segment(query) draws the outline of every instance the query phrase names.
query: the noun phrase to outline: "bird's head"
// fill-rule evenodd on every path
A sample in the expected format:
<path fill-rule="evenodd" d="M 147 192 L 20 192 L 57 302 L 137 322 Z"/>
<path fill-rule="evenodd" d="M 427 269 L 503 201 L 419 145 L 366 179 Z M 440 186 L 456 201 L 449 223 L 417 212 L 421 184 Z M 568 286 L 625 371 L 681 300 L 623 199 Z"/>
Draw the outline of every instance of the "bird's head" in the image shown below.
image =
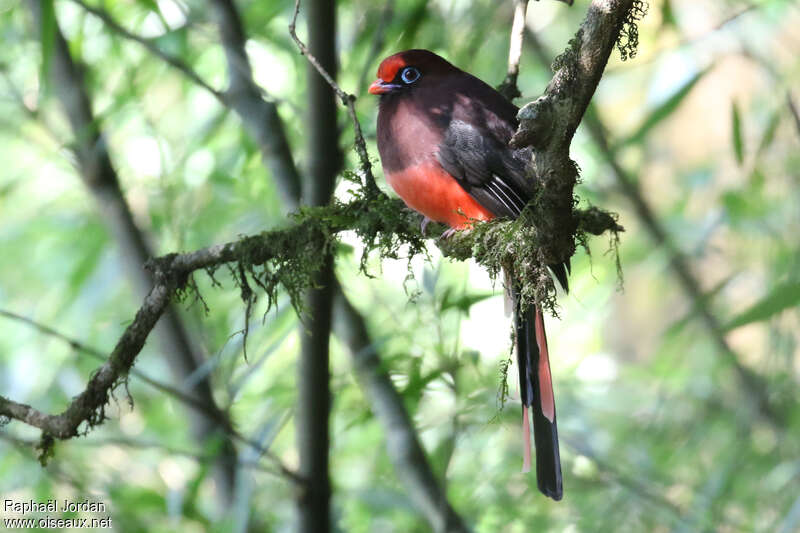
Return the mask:
<path fill-rule="evenodd" d="M 382 61 L 378 69 L 378 78 L 369 88 L 369 93 L 375 95 L 386 95 L 401 94 L 421 86 L 430 85 L 450 73 L 459 72 L 457 68 L 441 57 L 432 52 L 422 49 L 413 49 L 397 53 L 388 57 Z"/>

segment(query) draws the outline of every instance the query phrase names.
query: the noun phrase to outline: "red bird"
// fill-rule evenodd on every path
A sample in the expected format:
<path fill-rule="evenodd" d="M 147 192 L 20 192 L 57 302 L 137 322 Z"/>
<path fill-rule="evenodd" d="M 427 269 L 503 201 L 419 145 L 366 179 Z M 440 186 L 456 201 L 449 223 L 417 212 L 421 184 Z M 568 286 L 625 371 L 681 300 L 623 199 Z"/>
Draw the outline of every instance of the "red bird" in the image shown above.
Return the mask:
<path fill-rule="evenodd" d="M 369 87 L 369 93 L 380 96 L 377 130 L 379 152 L 387 181 L 408 206 L 425 216 L 424 224 L 431 220 L 449 225 L 452 231 L 470 228 L 473 220 L 489 220 L 496 217 L 517 218 L 534 193 L 526 175 L 526 166 L 532 156 L 529 150 L 512 150 L 508 144 L 518 125 L 516 117 L 518 108 L 487 84 L 428 50 L 416 49 L 393 54 L 380 63 L 377 80 Z M 563 493 L 555 408 L 542 310 L 531 303 L 524 312 L 515 286 L 510 288 L 515 301 L 515 320 L 525 448 L 524 471 L 530 470 L 530 434 L 528 409 L 532 409 L 538 488 L 547 496 L 560 501 Z M 566 291 L 569 263 L 549 266 Z"/>

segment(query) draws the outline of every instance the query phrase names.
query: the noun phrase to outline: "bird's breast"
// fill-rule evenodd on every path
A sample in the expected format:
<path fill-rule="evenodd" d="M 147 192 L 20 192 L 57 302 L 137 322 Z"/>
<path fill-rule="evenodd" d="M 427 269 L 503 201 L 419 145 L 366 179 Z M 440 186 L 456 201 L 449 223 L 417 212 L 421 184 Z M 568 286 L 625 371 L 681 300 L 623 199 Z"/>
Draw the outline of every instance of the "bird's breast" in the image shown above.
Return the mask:
<path fill-rule="evenodd" d="M 386 171 L 386 177 L 389 184 L 411 209 L 419 212 L 432 220 L 446 224 L 453 228 L 463 229 L 469 228 L 473 220 L 490 220 L 494 216 L 466 192 L 451 175 L 444 171 L 436 160 L 429 160 L 412 165 L 400 170 Z"/>

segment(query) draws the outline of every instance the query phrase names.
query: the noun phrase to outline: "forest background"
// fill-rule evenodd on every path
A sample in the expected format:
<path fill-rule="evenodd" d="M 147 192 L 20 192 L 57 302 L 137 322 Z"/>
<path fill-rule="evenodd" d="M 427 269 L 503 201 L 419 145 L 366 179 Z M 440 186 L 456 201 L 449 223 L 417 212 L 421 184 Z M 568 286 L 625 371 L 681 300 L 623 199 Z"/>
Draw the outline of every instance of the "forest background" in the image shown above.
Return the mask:
<path fill-rule="evenodd" d="M 331 320 L 298 321 L 291 292 L 278 287 L 271 311 L 267 294 L 237 268 L 195 273 L 184 299 L 173 303 L 138 356 L 129 380 L 117 387 L 99 423 L 77 438 L 51 441 L 37 427 L 15 420 L 0 427 L 0 496 L 16 500 L 104 500 L 119 531 L 281 531 L 312 527 L 330 473 L 330 521 L 343 531 L 427 531 L 433 529 L 495 531 L 796 531 L 800 526 L 800 410 L 796 405 L 800 370 L 800 112 L 800 5 L 790 1 L 653 0 L 638 27 L 638 53 L 624 61 L 615 49 L 570 150 L 581 170 L 580 207 L 596 205 L 619 214 L 620 241 L 596 236 L 572 258 L 571 294 L 559 296 L 558 318 L 547 319 L 562 446 L 566 498 L 557 504 L 536 492 L 535 476 L 522 474 L 516 368 L 510 366 L 507 403 L 498 392 L 511 348 L 510 323 L 503 311 L 502 285 L 474 263 L 449 260 L 429 241 L 426 254 L 392 259 L 371 252 L 361 272 L 363 242 L 350 231 L 334 249 L 335 266 L 314 279 L 342 288 L 328 293 Z M 288 30 L 296 6 L 289 0 L 0 1 L 0 249 L 0 406 L 7 415 L 12 401 L 58 415 L 82 392 L 132 321 L 153 281 L 142 266 L 148 258 L 199 249 L 283 226 L 301 198 L 309 205 L 350 199 L 360 167 L 350 117 L 300 53 Z M 366 93 L 381 58 L 400 49 L 429 48 L 495 86 L 505 78 L 515 2 L 445 0 L 341 1 L 306 0 L 301 7 L 297 32 L 354 100 L 379 187 L 387 192 L 374 147 L 377 100 Z M 579 27 L 590 2 L 553 2 L 529 2 L 518 82 L 521 106 L 539 96 L 552 76 L 550 65 Z M 330 377 L 313 356 L 330 337 Z M 316 437 L 330 397 L 330 442 Z M 313 312 L 322 302 L 311 293 L 299 298 Z"/>

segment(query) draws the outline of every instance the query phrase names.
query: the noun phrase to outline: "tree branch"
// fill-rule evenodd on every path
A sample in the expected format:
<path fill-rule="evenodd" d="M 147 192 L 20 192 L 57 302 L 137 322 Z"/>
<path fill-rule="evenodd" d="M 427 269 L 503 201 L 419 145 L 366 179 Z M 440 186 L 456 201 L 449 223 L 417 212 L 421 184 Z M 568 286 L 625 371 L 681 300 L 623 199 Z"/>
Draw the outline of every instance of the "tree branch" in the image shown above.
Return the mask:
<path fill-rule="evenodd" d="M 249 60 L 245 48 L 246 39 L 240 16 L 232 0 L 209 0 L 216 16 L 221 39 L 227 61 L 229 78 L 229 87 L 224 94 L 225 101 L 239 116 L 248 131 L 260 148 L 263 162 L 270 171 L 277 185 L 286 206 L 286 211 L 290 211 L 298 205 L 297 200 L 301 197 L 302 183 L 291 152 L 283 123 L 278 114 L 275 103 L 264 98 L 263 90 L 255 83 Z"/>
<path fill-rule="evenodd" d="M 126 329 L 107 362 L 95 372 L 86 389 L 57 419 L 42 417 L 29 418 L 33 425 L 58 438 L 69 438 L 79 435 L 78 428 L 84 421 L 91 427 L 103 421 L 102 409 L 107 400 L 109 391 L 129 372 L 147 336 L 166 307 L 169 299 L 188 290 L 192 273 L 199 270 L 212 271 L 224 264 L 236 262 L 242 264 L 248 273 L 259 277 L 259 286 L 270 291 L 283 283 L 290 295 L 310 286 L 309 278 L 321 268 L 322 262 L 309 263 L 307 254 L 318 256 L 326 240 L 341 232 L 353 230 L 369 245 L 367 250 L 380 249 L 384 255 L 395 253 L 400 246 L 409 245 L 417 251 L 422 245 L 418 217 L 402 207 L 402 202 L 382 194 L 368 200 L 359 197 L 348 203 L 334 203 L 330 205 L 305 208 L 295 215 L 291 224 L 286 227 L 183 254 L 170 254 L 149 260 L 145 266 L 155 283 L 132 322 Z M 479 230 L 458 236 L 458 245 L 466 249 L 486 247 Z M 504 227 L 512 222 L 500 219 L 476 225 L 476 230 L 483 226 L 502 233 Z M 28 422 L 28 415 L 9 407 L 0 414 Z M 291 277 L 285 279 L 273 274 L 282 267 L 293 269 Z M 452 244 L 452 239 L 447 242 L 436 241 L 446 252 Z M 287 284 L 299 283 L 301 287 Z"/>
<path fill-rule="evenodd" d="M 710 310 L 707 299 L 699 283 L 692 273 L 688 259 L 674 243 L 660 223 L 636 182 L 622 167 L 616 159 L 607 142 L 607 131 L 595 113 L 587 114 L 586 123 L 592 138 L 611 168 L 616 179 L 618 190 L 631 202 L 638 217 L 654 242 L 665 249 L 669 258 L 670 267 L 684 293 L 688 297 L 710 336 L 747 391 L 747 396 L 753 398 L 757 409 L 765 418 L 778 427 L 782 427 L 781 417 L 772 407 L 768 399 L 766 385 L 760 377 L 741 363 L 740 358 L 732 348 L 725 337 L 724 330 L 716 317 Z"/>
<path fill-rule="evenodd" d="M 206 82 L 183 60 L 159 49 L 153 41 L 128 31 L 107 12 L 101 8 L 87 5 L 83 0 L 71 0 L 88 12 L 99 18 L 113 31 L 122 37 L 141 44 L 152 54 L 175 68 L 190 80 L 208 91 L 224 105 L 238 114 L 246 129 L 256 142 L 262 154 L 262 161 L 273 176 L 288 212 L 297 207 L 301 193 L 301 180 L 290 149 L 282 120 L 278 114 L 276 104 L 266 98 L 264 90 L 255 83 L 245 48 L 246 39 L 238 12 L 231 0 L 210 0 L 215 11 L 228 65 L 229 79 L 229 88 L 223 92 L 216 90 Z"/>
<path fill-rule="evenodd" d="M 518 114 L 519 126 L 509 145 L 520 150 L 529 146 L 532 152 L 529 175 L 537 190 L 533 196 L 535 200 L 529 204 L 527 221 L 537 236 L 538 250 L 525 262 L 539 266 L 564 263 L 574 254 L 580 219 L 573 209 L 574 189 L 578 175 L 577 165 L 569 158 L 569 151 L 572 137 L 598 84 L 614 46 L 623 34 L 628 36 L 628 41 L 619 49 L 627 51 L 635 46 L 635 20 L 643 14 L 641 0 L 593 0 L 581 26 L 564 53 L 554 62 L 555 72 L 543 95 L 523 107 Z M 545 295 L 554 293 L 551 284 L 545 287 L 523 288 L 523 298 L 552 306 L 552 299 Z"/>
<path fill-rule="evenodd" d="M 173 293 L 177 289 L 176 280 L 160 279 L 147 296 L 132 323 L 128 326 L 105 363 L 94 372 L 85 390 L 74 399 L 61 415 L 46 415 L 28 406 L 0 397 L 0 415 L 19 420 L 42 430 L 45 434 L 61 439 L 67 439 L 80 435 L 79 428 L 86 421 L 85 431 L 105 420 L 105 406 L 109 399 L 110 391 L 125 378 L 148 335 L 167 306 Z"/>
<path fill-rule="evenodd" d="M 151 387 L 174 398 L 185 405 L 197 411 L 211 417 L 218 417 L 217 421 L 221 429 L 239 442 L 253 448 L 277 465 L 278 471 L 261 468 L 266 472 L 288 478 L 298 484 L 305 482 L 299 475 L 284 465 L 274 453 L 257 442 L 244 436 L 230 425 L 230 420 L 225 416 L 220 416 L 220 412 L 209 412 L 207 405 L 194 397 L 174 387 L 156 380 L 135 368 L 131 367 L 127 372 Z M 108 357 L 101 351 L 85 344 L 50 327 L 18 314 L 0 308 L 0 315 L 10 319 L 25 323 L 46 335 L 54 337 L 64 342 L 74 349 L 101 361 L 106 361 Z M 30 406 L 9 400 L 0 396 L 0 415 L 20 420 L 20 418 L 2 412 L 2 402 L 8 402 L 8 412 L 15 412 L 20 416 L 44 420 L 41 424 L 61 424 L 57 420 L 53 422 L 55 415 L 44 414 Z M 28 424 L 45 431 L 44 427 Z M 216 454 L 208 459 L 218 456 Z"/>
<path fill-rule="evenodd" d="M 798 108 L 794 101 L 791 91 L 787 91 L 786 98 L 789 109 L 794 121 L 797 132 L 800 134 L 800 111 L 798 111 Z"/>
<path fill-rule="evenodd" d="M 547 169 L 555 157 L 566 158 L 573 135 L 600 80 L 611 52 L 618 40 L 624 23 L 631 17 L 632 10 L 637 9 L 635 0 L 593 0 L 582 25 L 570 43 L 569 47 L 554 63 L 556 71 L 542 96 L 522 108 L 519 114 L 520 126 L 511 143 L 516 147 L 532 146 L 537 155 L 548 155 L 548 161 L 539 166 Z"/>

